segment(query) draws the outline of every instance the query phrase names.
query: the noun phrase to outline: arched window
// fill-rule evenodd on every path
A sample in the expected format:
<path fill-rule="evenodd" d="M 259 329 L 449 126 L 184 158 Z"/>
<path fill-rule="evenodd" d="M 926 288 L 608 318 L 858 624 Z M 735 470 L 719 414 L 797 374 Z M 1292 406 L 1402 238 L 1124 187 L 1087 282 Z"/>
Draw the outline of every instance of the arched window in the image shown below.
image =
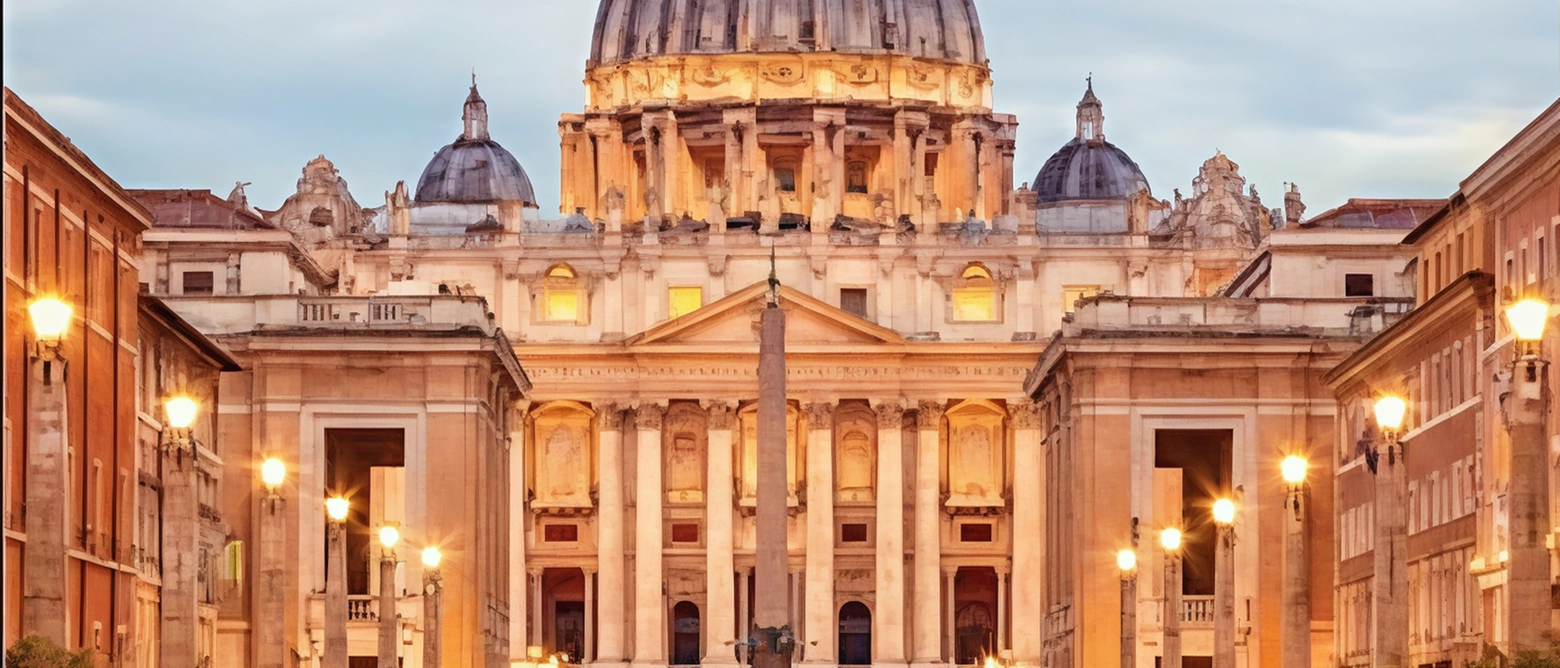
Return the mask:
<path fill-rule="evenodd" d="M 959 322 L 988 322 L 1000 320 L 1000 313 L 996 285 L 989 270 L 979 264 L 971 264 L 961 274 L 955 283 L 952 296 L 953 312 L 953 320 Z"/>
<path fill-rule="evenodd" d="M 559 264 L 548 269 L 544 277 L 536 306 L 537 322 L 557 324 L 587 324 L 589 311 L 588 300 L 575 271 L 569 265 Z"/>

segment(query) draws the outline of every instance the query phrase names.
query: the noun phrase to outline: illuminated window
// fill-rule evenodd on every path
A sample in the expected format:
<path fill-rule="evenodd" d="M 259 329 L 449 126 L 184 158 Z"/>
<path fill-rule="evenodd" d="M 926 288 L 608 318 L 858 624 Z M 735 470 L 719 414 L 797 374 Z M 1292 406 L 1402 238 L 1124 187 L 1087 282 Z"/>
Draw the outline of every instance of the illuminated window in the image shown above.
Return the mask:
<path fill-rule="evenodd" d="M 702 307 L 702 287 L 697 287 L 669 287 L 668 304 L 669 318 L 676 318 L 690 313 Z"/>
<path fill-rule="evenodd" d="M 575 271 L 567 265 L 556 265 L 549 269 L 544 277 L 539 302 L 539 320 L 543 322 L 575 324 L 585 324 L 588 310 L 584 294 Z"/>
<path fill-rule="evenodd" d="M 977 263 L 966 268 L 957 280 L 953 290 L 953 320 L 962 322 L 979 321 L 996 321 L 999 315 L 996 287 L 989 270 Z"/>
<path fill-rule="evenodd" d="M 1085 286 L 1081 285 L 1072 285 L 1068 286 L 1063 286 L 1063 292 L 1064 312 L 1072 312 L 1076 307 L 1077 302 L 1081 299 L 1094 296 L 1098 294 L 1100 289 L 1098 285 Z"/>

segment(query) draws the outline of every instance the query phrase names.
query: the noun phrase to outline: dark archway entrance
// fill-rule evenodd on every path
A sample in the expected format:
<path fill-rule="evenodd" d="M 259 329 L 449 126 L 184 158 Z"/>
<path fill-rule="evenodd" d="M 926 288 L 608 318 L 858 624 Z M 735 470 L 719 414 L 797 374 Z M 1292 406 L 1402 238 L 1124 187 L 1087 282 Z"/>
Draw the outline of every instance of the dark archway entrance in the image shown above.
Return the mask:
<path fill-rule="evenodd" d="M 989 607 L 983 602 L 967 603 L 959 608 L 955 614 L 956 626 L 956 663 L 960 665 L 983 665 L 985 659 L 996 655 L 995 646 L 995 620 Z"/>
<path fill-rule="evenodd" d="M 701 639 L 700 614 L 697 606 L 689 601 L 683 601 L 676 604 L 673 609 L 672 665 L 699 665 L 701 656 Z"/>
<path fill-rule="evenodd" d="M 839 612 L 839 632 L 838 637 L 839 665 L 871 665 L 872 631 L 871 613 L 863 603 L 852 601 L 843 605 Z"/>

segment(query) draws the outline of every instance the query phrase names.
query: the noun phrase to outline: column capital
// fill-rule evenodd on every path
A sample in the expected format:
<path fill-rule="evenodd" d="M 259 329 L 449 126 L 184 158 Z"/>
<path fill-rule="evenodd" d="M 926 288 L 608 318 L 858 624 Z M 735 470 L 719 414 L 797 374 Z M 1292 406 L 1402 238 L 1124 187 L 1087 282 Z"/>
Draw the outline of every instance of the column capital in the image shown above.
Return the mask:
<path fill-rule="evenodd" d="M 531 577 L 539 578 L 542 576 L 544 569 L 540 568 L 527 568 L 526 571 Z"/>
<path fill-rule="evenodd" d="M 1010 400 L 1007 404 L 1009 416 L 1015 429 L 1033 429 L 1037 430 L 1041 428 L 1041 415 L 1040 404 L 1028 398 L 1020 400 Z"/>
<path fill-rule="evenodd" d="M 955 566 L 945 566 L 940 567 L 944 576 L 951 579 L 956 576 L 959 567 Z"/>
<path fill-rule="evenodd" d="M 620 431 L 622 427 L 623 408 L 620 404 L 613 402 L 602 402 L 595 405 L 596 413 L 595 418 L 597 430 L 602 432 L 611 431 Z"/>
<path fill-rule="evenodd" d="M 596 574 L 597 570 L 596 566 L 580 566 L 581 570 L 584 575 L 588 577 Z"/>
<path fill-rule="evenodd" d="M 917 427 L 921 430 L 934 430 L 940 428 L 940 421 L 945 411 L 945 402 L 938 400 L 919 400 L 917 404 Z"/>
<path fill-rule="evenodd" d="M 877 416 L 877 420 L 879 429 L 901 428 L 905 406 L 904 398 L 895 398 L 893 399 L 880 399 L 871 401 L 872 407 Z"/>
<path fill-rule="evenodd" d="M 636 424 L 639 428 L 651 430 L 660 430 L 666 409 L 663 404 L 646 402 L 639 404 L 635 407 L 635 414 Z"/>
<path fill-rule="evenodd" d="M 804 407 L 807 414 L 809 429 L 819 430 L 833 427 L 833 414 L 835 406 L 834 402 L 821 401 L 807 403 Z"/>
<path fill-rule="evenodd" d="M 708 414 L 708 430 L 729 430 L 733 427 L 737 402 L 733 400 L 723 399 L 709 399 L 701 401 Z"/>

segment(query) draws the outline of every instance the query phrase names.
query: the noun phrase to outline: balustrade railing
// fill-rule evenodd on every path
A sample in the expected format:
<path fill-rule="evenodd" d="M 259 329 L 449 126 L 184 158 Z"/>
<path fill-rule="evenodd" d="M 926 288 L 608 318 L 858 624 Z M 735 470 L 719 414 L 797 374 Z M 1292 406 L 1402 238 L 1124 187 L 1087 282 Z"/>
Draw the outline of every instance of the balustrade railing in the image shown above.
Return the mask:
<path fill-rule="evenodd" d="M 1183 596 L 1180 618 L 1183 623 L 1212 623 L 1214 619 L 1214 605 L 1212 596 Z"/>
<path fill-rule="evenodd" d="M 374 595 L 348 595 L 348 621 L 378 621 L 378 605 L 379 597 Z"/>

